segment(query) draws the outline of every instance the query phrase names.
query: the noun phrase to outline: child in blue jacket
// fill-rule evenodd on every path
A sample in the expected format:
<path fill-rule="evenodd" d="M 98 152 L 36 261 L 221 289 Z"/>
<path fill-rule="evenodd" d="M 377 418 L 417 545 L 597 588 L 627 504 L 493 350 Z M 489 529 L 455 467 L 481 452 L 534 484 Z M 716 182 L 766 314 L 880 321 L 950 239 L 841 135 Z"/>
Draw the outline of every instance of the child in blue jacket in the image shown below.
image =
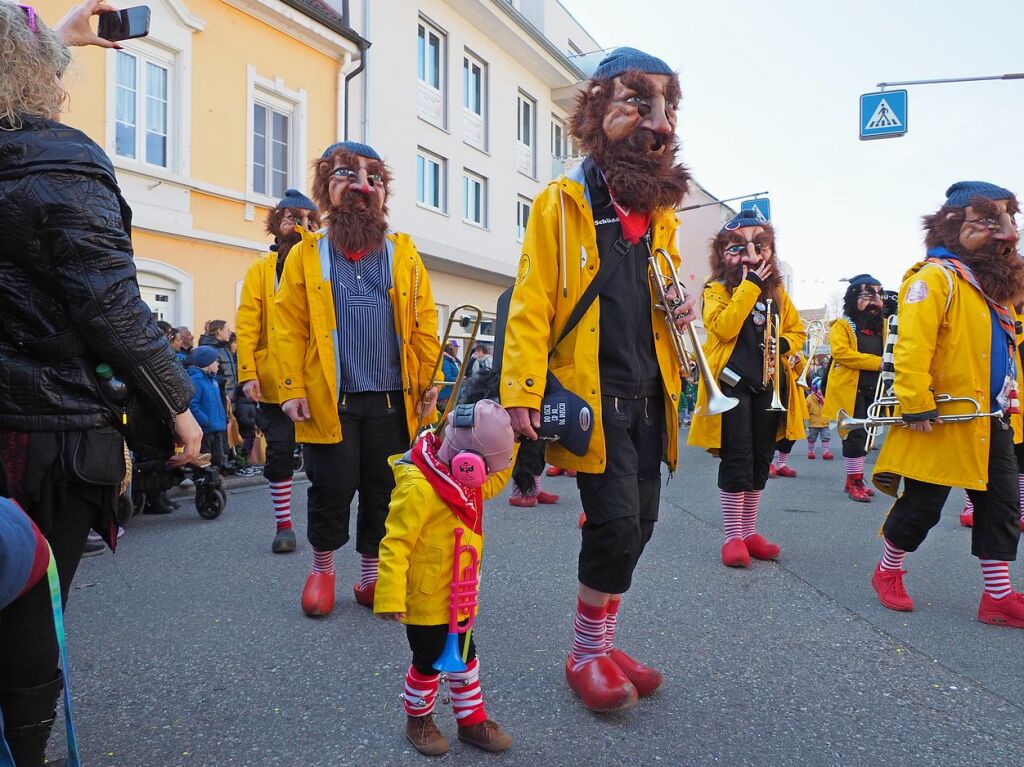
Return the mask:
<path fill-rule="evenodd" d="M 187 369 L 195 390 L 190 406 L 192 413 L 203 430 L 202 452 L 210 454 L 212 463 L 221 467 L 226 463 L 227 445 L 227 418 L 225 404 L 222 399 L 217 377 L 219 362 L 216 348 L 208 346 L 196 347 L 193 353 L 194 366 Z"/>

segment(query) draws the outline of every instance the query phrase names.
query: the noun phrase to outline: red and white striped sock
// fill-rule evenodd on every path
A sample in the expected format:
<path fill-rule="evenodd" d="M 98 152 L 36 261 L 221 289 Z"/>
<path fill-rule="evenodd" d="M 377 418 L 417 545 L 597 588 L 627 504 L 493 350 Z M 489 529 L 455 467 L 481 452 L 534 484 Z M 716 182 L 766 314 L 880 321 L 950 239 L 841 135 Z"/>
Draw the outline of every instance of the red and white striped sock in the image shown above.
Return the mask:
<path fill-rule="evenodd" d="M 964 508 L 962 513 L 972 515 L 974 514 L 974 506 L 971 498 L 967 495 L 965 502 Z"/>
<path fill-rule="evenodd" d="M 855 458 L 845 457 L 844 461 L 847 475 L 864 475 L 865 456 Z"/>
<path fill-rule="evenodd" d="M 788 452 L 784 453 L 780 451 L 776 451 L 776 458 L 775 463 L 776 469 L 787 465 L 788 458 L 790 454 Z"/>
<path fill-rule="evenodd" d="M 290 476 L 287 480 L 269 483 L 270 492 L 274 508 L 277 530 L 288 529 L 292 528 L 290 505 L 291 507 L 292 485 L 293 481 Z"/>
<path fill-rule="evenodd" d="M 586 604 L 578 598 L 577 610 L 574 622 L 574 638 L 570 654 L 571 670 L 575 671 L 587 662 L 605 654 L 605 640 L 607 617 L 608 610 L 607 605 L 601 607 Z"/>
<path fill-rule="evenodd" d="M 359 586 L 360 590 L 364 590 L 377 581 L 379 559 L 375 557 L 367 557 L 360 554 L 360 575 Z"/>
<path fill-rule="evenodd" d="M 466 671 L 446 673 L 453 710 L 459 727 L 467 727 L 481 723 L 487 719 L 479 678 L 479 659 L 475 658 L 468 662 Z"/>
<path fill-rule="evenodd" d="M 1018 474 L 1018 481 L 1020 504 L 1020 519 L 1024 522 L 1024 473 Z"/>
<path fill-rule="evenodd" d="M 621 597 L 610 599 L 607 605 L 607 612 L 605 626 L 605 640 L 604 642 L 605 652 L 610 651 L 614 644 L 614 638 L 617 625 L 617 614 L 621 605 Z"/>
<path fill-rule="evenodd" d="M 904 558 L 907 552 L 894 546 L 885 538 L 883 538 L 884 547 L 882 560 L 880 566 L 883 570 L 898 571 L 902 570 Z"/>
<path fill-rule="evenodd" d="M 726 542 L 742 539 L 743 527 L 743 517 L 745 509 L 744 497 L 746 493 L 740 492 L 727 492 L 720 489 L 720 499 L 722 510 L 725 539 Z"/>
<path fill-rule="evenodd" d="M 743 504 L 742 529 L 741 534 L 743 539 L 747 539 L 755 533 L 757 519 L 760 500 L 763 491 L 745 491 L 743 494 L 744 499 Z"/>
<path fill-rule="evenodd" d="M 322 551 L 313 548 L 313 561 L 312 572 L 317 573 L 321 573 L 334 574 L 335 570 L 333 556 L 333 551 Z"/>
<path fill-rule="evenodd" d="M 433 712 L 438 691 L 440 675 L 436 674 L 428 676 L 422 674 L 410 665 L 405 677 L 405 689 L 402 697 L 405 711 L 409 716 L 425 716 Z"/>
<path fill-rule="evenodd" d="M 995 599 L 1002 599 L 1013 592 L 1010 584 L 1008 562 L 997 560 L 979 559 L 983 575 L 985 592 Z"/>

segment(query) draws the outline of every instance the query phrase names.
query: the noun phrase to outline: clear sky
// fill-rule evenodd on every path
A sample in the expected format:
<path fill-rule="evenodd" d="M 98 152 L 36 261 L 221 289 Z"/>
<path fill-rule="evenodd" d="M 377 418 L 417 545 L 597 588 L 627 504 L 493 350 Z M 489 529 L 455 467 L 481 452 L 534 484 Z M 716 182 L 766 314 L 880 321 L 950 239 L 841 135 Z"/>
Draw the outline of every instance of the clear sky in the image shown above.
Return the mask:
<path fill-rule="evenodd" d="M 780 255 L 794 268 L 794 300 L 799 309 L 819 306 L 846 287 L 837 280 L 867 271 L 895 290 L 906 268 L 923 255 L 920 217 L 940 207 L 946 187 L 958 180 L 986 180 L 1008 187 L 1024 200 L 1024 80 L 909 86 L 909 133 L 900 138 L 862 142 L 858 138 L 858 96 L 876 89 L 877 82 L 989 75 L 1024 71 L 1024 1 L 995 2 L 952 0 L 729 0 L 561 0 L 603 47 L 630 45 L 662 57 L 680 73 L 683 96 L 677 128 L 683 142 L 682 157 L 704 187 L 720 198 L 769 190 Z"/>

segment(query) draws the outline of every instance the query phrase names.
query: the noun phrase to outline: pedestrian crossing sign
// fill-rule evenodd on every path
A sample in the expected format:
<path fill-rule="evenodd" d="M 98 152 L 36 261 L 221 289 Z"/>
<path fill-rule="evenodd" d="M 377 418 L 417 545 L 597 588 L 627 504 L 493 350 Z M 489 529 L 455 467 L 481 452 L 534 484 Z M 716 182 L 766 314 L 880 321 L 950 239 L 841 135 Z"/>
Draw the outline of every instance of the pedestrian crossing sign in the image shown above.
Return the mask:
<path fill-rule="evenodd" d="M 860 127 L 859 136 L 861 140 L 897 137 L 904 135 L 907 131 L 907 122 L 908 102 L 906 90 L 896 90 L 864 94 L 860 96 Z"/>
<path fill-rule="evenodd" d="M 766 222 L 770 221 L 771 217 L 770 203 L 769 198 L 764 197 L 742 201 L 740 208 L 742 210 L 753 210 L 759 219 Z"/>

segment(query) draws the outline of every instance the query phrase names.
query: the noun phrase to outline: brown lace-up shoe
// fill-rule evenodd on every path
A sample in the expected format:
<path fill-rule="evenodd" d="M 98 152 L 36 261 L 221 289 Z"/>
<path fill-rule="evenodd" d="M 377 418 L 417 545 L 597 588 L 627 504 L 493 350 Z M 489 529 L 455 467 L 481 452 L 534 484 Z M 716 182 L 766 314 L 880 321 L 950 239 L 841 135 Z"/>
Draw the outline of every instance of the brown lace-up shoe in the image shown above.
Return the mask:
<path fill-rule="evenodd" d="M 434 722 L 431 713 L 424 716 L 408 716 L 405 731 L 406 736 L 419 753 L 430 756 L 442 755 L 448 752 L 449 744 L 445 737 L 439 730 Z"/>
<path fill-rule="evenodd" d="M 489 752 L 501 752 L 507 750 L 512 744 L 512 737 L 504 732 L 500 725 L 495 721 L 489 719 L 477 724 L 458 728 L 458 740 L 467 743 Z"/>

